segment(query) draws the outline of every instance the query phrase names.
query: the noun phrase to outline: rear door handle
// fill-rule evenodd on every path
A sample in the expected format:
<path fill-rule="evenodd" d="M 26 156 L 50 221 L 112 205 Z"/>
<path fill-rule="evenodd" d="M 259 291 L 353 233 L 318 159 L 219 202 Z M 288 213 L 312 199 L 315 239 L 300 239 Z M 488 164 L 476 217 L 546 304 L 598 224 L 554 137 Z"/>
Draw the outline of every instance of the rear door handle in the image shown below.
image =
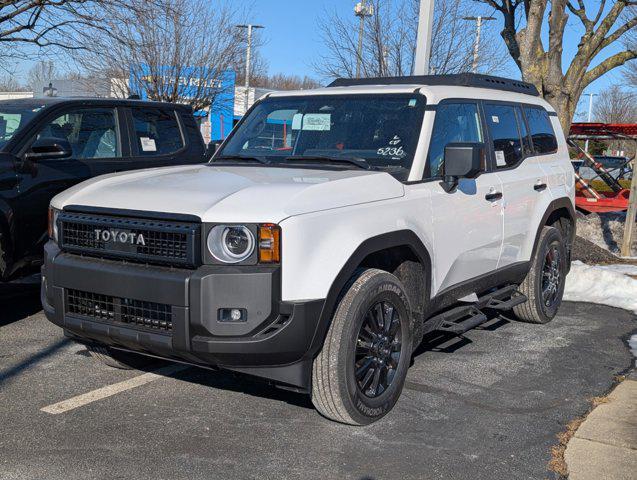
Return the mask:
<path fill-rule="evenodd" d="M 494 191 L 493 192 L 489 192 L 489 193 L 485 195 L 485 199 L 489 201 L 493 201 L 500 200 L 503 196 L 502 192 Z"/>
<path fill-rule="evenodd" d="M 538 183 L 533 186 L 534 190 L 540 192 L 546 190 L 547 186 L 546 183 Z"/>

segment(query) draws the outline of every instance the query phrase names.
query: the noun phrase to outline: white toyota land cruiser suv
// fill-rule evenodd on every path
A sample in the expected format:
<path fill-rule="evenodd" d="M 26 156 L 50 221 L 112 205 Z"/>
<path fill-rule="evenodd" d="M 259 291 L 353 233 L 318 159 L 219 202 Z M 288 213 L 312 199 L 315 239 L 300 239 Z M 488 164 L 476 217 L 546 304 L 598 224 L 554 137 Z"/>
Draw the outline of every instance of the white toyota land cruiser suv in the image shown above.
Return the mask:
<path fill-rule="evenodd" d="M 142 354 L 213 368 L 221 368 L 261 377 L 281 387 L 308 393 L 319 412 L 336 421 L 356 425 L 372 423 L 390 411 L 401 394 L 413 351 L 426 333 L 436 329 L 459 334 L 488 320 L 487 312 L 511 310 L 518 319 L 539 324 L 551 321 L 560 306 L 574 232 L 574 179 L 566 144 L 556 113 L 531 85 L 512 80 L 467 74 L 463 75 L 337 81 L 324 90 L 272 93 L 255 104 L 208 164 L 112 174 L 85 182 L 53 198 L 50 214 L 50 234 L 42 280 L 42 300 L 47 318 L 110 365 L 132 366 Z"/>

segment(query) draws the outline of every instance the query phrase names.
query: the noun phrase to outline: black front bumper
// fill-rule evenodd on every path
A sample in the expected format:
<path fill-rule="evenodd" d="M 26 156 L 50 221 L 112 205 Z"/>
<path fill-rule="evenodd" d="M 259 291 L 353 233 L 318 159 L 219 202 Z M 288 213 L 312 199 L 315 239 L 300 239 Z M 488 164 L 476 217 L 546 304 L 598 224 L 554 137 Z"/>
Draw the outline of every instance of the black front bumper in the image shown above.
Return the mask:
<path fill-rule="evenodd" d="M 321 314 L 325 301 L 321 300 L 294 303 L 280 302 L 280 267 L 251 267 L 203 266 L 195 271 L 135 264 L 87 257 L 61 252 L 55 243 L 49 242 L 45 248 L 45 261 L 42 271 L 42 303 L 47 318 L 76 338 L 88 342 L 94 341 L 114 347 L 205 366 L 213 366 L 255 375 L 303 389 L 309 389 L 312 359 L 317 352 L 316 340 Z M 70 311 L 68 292 L 86 292 L 108 297 L 170 306 L 172 314 L 172 328 L 168 331 L 143 326 L 120 323 L 117 316 L 105 319 Z M 218 311 L 223 308 L 240 308 L 246 312 L 246 322 L 219 322 Z"/>

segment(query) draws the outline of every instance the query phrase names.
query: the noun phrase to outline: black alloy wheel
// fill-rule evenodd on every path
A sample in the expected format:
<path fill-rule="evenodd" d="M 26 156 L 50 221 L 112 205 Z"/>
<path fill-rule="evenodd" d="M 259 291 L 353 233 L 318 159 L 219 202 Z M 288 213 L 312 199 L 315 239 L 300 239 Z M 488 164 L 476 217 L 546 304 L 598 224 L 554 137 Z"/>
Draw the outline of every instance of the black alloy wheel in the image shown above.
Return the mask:
<path fill-rule="evenodd" d="M 396 308 L 387 300 L 373 305 L 366 314 L 356 340 L 355 373 L 358 388 L 367 398 L 374 398 L 380 395 L 389 388 L 394 378 L 399 364 L 401 353 L 401 336 L 400 315 Z"/>

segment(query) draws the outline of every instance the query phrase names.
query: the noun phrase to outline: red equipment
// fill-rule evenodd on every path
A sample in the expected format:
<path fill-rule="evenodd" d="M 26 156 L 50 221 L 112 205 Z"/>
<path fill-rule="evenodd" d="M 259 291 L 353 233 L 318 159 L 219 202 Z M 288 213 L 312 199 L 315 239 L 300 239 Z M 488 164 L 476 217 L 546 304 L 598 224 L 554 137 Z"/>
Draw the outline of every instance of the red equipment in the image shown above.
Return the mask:
<path fill-rule="evenodd" d="M 619 212 L 628 210 L 630 190 L 622 186 L 601 163 L 597 161 L 577 144 L 574 140 L 628 140 L 637 142 L 637 124 L 574 123 L 571 127 L 571 131 L 568 141 L 569 145 L 578 152 L 578 159 L 583 160 L 583 165 L 592 169 L 600 179 L 609 186 L 611 192 L 599 192 L 590 185 L 591 184 L 575 172 L 576 184 L 576 207 L 580 210 L 588 213 Z M 633 162 L 634 157 L 627 160 L 625 166 Z M 635 174 L 634 163 L 633 165 L 633 174 Z"/>

